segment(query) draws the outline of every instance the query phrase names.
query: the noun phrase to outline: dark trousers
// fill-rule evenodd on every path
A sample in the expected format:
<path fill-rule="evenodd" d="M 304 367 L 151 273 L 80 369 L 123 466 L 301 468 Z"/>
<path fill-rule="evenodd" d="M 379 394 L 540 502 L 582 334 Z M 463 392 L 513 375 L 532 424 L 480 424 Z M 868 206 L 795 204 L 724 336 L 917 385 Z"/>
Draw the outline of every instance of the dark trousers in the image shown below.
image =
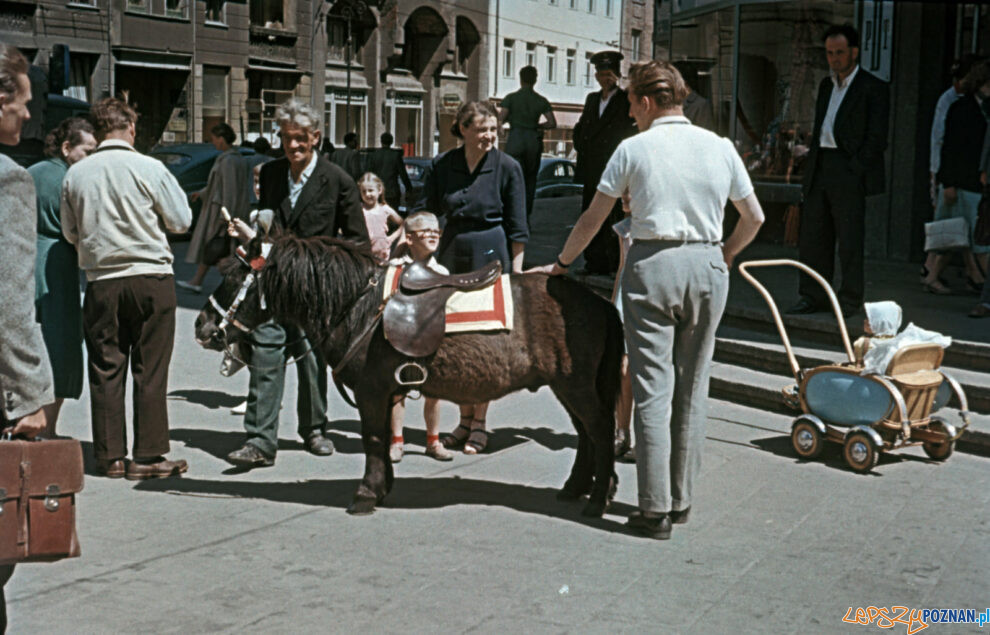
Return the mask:
<path fill-rule="evenodd" d="M 88 282 L 83 307 L 83 327 L 88 356 L 88 375 L 91 400 L 94 454 L 98 460 L 113 460 L 127 456 L 125 397 L 127 369 L 129 363 L 134 383 L 133 398 L 134 460 L 149 459 L 169 453 L 169 442 L 166 397 L 168 372 L 174 342 L 176 298 L 173 277 L 169 275 L 140 275 Z"/>
<path fill-rule="evenodd" d="M 15 565 L 0 565 L 0 635 L 6 632 L 7 624 L 7 619 L 5 593 L 5 585 L 13 574 Z"/>
<path fill-rule="evenodd" d="M 534 203 L 536 183 L 539 170 L 542 151 L 542 135 L 538 130 L 512 128 L 507 139 L 505 152 L 519 162 L 523 172 L 525 186 L 526 208 L 527 219 L 531 216 Z"/>
<path fill-rule="evenodd" d="M 799 259 L 831 283 L 834 271 L 835 246 L 837 242 L 841 277 L 841 283 L 837 295 L 842 304 L 859 306 L 863 303 L 864 287 L 864 239 L 865 195 L 862 178 L 851 171 L 847 159 L 838 151 L 821 150 L 810 190 L 805 196 L 800 219 L 799 244 Z M 822 307 L 828 306 L 826 292 L 819 284 L 806 275 L 802 275 L 799 284 L 799 294 Z"/>
<path fill-rule="evenodd" d="M 275 457 L 278 447 L 279 414 L 284 390 L 286 362 L 296 356 L 303 355 L 295 364 L 298 374 L 297 432 L 305 441 L 314 431 L 322 431 L 326 429 L 327 393 L 328 383 L 327 364 L 315 349 L 307 351 L 310 344 L 300 329 L 270 321 L 258 326 L 252 334 L 252 346 L 249 390 L 244 423 L 248 442 L 269 457 Z"/>
<path fill-rule="evenodd" d="M 620 198 L 615 204 L 609 215 L 584 251 L 585 267 L 589 273 L 602 274 L 611 274 L 617 272 L 620 258 L 620 242 L 612 226 L 623 219 L 624 215 Z M 597 190 L 599 179 L 594 179 L 593 184 L 586 182 L 583 189 L 582 210 L 587 210 Z"/>

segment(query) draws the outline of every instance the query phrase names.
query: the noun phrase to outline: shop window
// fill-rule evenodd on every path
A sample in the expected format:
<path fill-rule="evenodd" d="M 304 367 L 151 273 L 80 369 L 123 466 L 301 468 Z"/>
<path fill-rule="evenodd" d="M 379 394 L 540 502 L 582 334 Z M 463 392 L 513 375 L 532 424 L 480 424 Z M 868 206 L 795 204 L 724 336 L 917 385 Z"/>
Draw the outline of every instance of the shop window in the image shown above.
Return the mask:
<path fill-rule="evenodd" d="M 250 0 L 250 21 L 252 26 L 257 26 L 266 28 L 281 29 L 285 28 L 284 9 L 282 0 Z"/>
<path fill-rule="evenodd" d="M 568 85 L 574 85 L 576 77 L 576 50 L 572 49 L 567 50 L 565 79 Z"/>
<path fill-rule="evenodd" d="M 210 141 L 210 131 L 214 125 L 228 121 L 228 70 L 224 68 L 204 67 L 202 79 L 202 97 L 203 141 Z"/>
<path fill-rule="evenodd" d="M 527 43 L 526 48 L 526 66 L 536 66 L 536 43 Z"/>
<path fill-rule="evenodd" d="M 507 78 L 512 78 L 515 72 L 513 49 L 514 47 L 514 40 L 510 39 L 505 39 L 503 42 L 503 76 Z"/>
<path fill-rule="evenodd" d="M 556 76 L 555 72 L 556 68 L 556 63 L 557 49 L 554 47 L 547 47 L 546 81 L 549 83 L 556 83 Z"/>
<path fill-rule="evenodd" d="M 225 5 L 224 0 L 206 0 L 205 19 L 207 23 L 226 24 Z"/>
<path fill-rule="evenodd" d="M 591 86 L 591 80 L 593 76 L 592 65 L 590 60 L 593 54 L 590 52 L 585 52 L 585 57 L 584 86 Z"/>
<path fill-rule="evenodd" d="M 641 53 L 642 31 L 633 29 L 631 32 L 631 61 L 637 61 L 641 58 Z"/>
<path fill-rule="evenodd" d="M 733 48 L 735 33 L 735 22 L 734 9 L 729 8 L 673 23 L 671 37 L 671 59 L 680 70 L 690 88 L 711 102 L 716 120 L 716 132 L 724 136 L 728 136 L 733 93 L 732 72 Z"/>

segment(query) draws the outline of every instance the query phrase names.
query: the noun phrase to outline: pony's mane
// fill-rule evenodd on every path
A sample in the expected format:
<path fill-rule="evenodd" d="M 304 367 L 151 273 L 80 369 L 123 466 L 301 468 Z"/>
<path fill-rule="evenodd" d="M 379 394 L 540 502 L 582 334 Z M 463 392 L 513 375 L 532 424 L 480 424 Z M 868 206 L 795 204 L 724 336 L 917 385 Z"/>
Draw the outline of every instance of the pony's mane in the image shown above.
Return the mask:
<path fill-rule="evenodd" d="M 357 298 L 367 287 L 370 279 L 378 275 L 381 270 L 365 246 L 343 240 L 321 236 L 301 238 L 288 234 L 275 241 L 267 260 L 261 280 L 261 289 L 269 305 L 286 321 L 297 324 L 309 330 L 320 330 L 327 332 L 344 318 Z"/>

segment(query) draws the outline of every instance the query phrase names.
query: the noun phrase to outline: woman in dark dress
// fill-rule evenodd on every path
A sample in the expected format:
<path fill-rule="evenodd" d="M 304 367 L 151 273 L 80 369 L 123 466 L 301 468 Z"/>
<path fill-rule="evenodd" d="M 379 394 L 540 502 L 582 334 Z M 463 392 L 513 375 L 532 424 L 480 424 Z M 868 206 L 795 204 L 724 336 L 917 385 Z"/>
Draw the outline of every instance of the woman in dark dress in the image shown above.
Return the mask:
<path fill-rule="evenodd" d="M 37 201 L 37 247 L 35 277 L 35 294 L 36 316 L 41 328 L 52 369 L 56 402 L 45 407 L 48 435 L 53 436 L 58 415 L 64 399 L 78 399 L 82 392 L 83 374 L 81 299 L 76 249 L 62 235 L 60 213 L 62 183 L 69 166 L 89 155 L 97 145 L 92 125 L 84 119 L 75 117 L 64 121 L 46 137 L 45 150 L 49 158 L 30 167 L 28 171 L 34 179 Z"/>
<path fill-rule="evenodd" d="M 518 273 L 522 271 L 524 248 L 529 236 L 526 213 L 524 176 L 518 162 L 495 147 L 497 140 L 497 112 L 488 102 L 467 102 L 458 111 L 452 130 L 453 134 L 464 141 L 462 145 L 435 158 L 424 185 L 424 199 L 420 207 L 444 218 L 446 223 L 438 252 L 438 261 L 453 273 L 467 272 L 483 266 L 492 260 L 500 260 L 504 271 Z M 486 419 L 488 403 L 461 405 L 460 424 L 444 442 L 449 448 L 464 444 L 464 452 L 471 455 L 481 452 L 487 444 Z"/>

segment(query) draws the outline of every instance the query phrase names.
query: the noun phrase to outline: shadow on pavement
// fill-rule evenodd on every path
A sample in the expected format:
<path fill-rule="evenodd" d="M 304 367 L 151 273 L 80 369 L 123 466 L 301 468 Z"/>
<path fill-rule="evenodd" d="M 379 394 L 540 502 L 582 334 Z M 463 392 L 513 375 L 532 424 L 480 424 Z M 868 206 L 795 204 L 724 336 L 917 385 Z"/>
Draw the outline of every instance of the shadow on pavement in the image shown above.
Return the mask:
<path fill-rule="evenodd" d="M 167 396 L 170 399 L 176 399 L 186 401 L 212 409 L 225 409 L 233 407 L 244 401 L 245 396 L 241 395 L 235 395 L 219 391 L 199 389 L 183 389 L 169 392 Z"/>
<path fill-rule="evenodd" d="M 547 427 L 533 428 L 497 427 L 488 429 L 488 443 L 486 447 L 486 453 L 498 452 L 531 440 L 552 451 L 557 451 L 567 448 L 577 449 L 577 434 L 558 433 Z M 413 425 L 404 425 L 403 430 L 403 437 L 406 443 L 425 446 L 426 432 L 419 422 L 414 420 Z M 340 420 L 329 423 L 328 436 L 337 444 L 337 435 L 332 434 L 334 430 L 360 435 L 360 422 L 356 420 Z M 442 429 L 440 433 L 441 438 L 445 437 L 453 427 L 448 430 Z"/>
<path fill-rule="evenodd" d="M 421 477 L 396 478 L 391 493 L 379 507 L 385 509 L 437 509 L 457 505 L 499 506 L 522 512 L 570 521 L 605 531 L 626 533 L 622 523 L 603 518 L 587 518 L 580 514 L 585 501 L 563 502 L 556 500 L 556 489 L 456 477 L 425 478 Z M 352 496 L 360 482 L 356 479 L 318 480 L 267 483 L 232 481 L 216 481 L 182 478 L 138 482 L 133 489 L 141 491 L 170 493 L 177 495 L 199 495 L 269 500 L 273 502 L 300 504 L 344 509 L 350 504 Z M 626 516 L 636 508 L 627 504 L 613 502 L 608 513 Z"/>
<path fill-rule="evenodd" d="M 802 459 L 796 456 L 789 436 L 779 436 L 753 440 L 752 445 L 759 449 L 781 457 L 792 459 L 796 464 L 811 463 L 819 463 L 831 468 L 846 472 L 853 476 L 857 476 L 846 463 L 842 453 L 842 446 L 837 443 L 827 442 L 824 447 L 820 456 L 810 461 Z M 899 453 L 895 452 L 884 452 L 880 454 L 877 470 L 884 466 L 905 463 L 935 464 L 940 462 L 917 456 Z M 883 476 L 880 472 L 874 470 L 867 474 L 871 476 Z"/>

